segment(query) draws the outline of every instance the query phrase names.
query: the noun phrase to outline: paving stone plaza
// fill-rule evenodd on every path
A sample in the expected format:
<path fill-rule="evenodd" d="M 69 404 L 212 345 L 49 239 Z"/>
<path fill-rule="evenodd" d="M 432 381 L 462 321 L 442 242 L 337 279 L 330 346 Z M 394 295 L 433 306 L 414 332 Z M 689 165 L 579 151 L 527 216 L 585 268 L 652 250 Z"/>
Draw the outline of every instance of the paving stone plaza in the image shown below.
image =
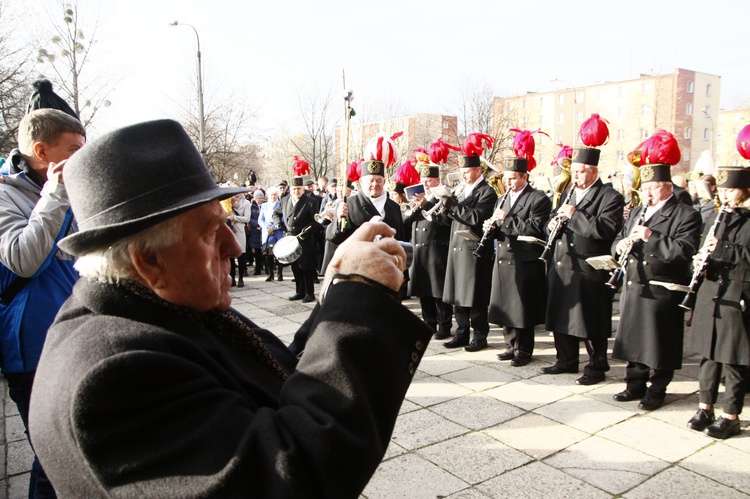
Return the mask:
<path fill-rule="evenodd" d="M 556 357 L 551 335 L 538 328 L 533 362 L 520 368 L 497 360 L 495 355 L 505 350 L 501 330 L 493 328 L 489 336 L 490 348 L 476 353 L 445 349 L 440 341 L 432 341 L 404 401 L 386 457 L 362 495 L 367 498 L 498 498 L 511 497 L 548 498 L 623 498 L 750 497 L 750 434 L 747 411 L 742 416 L 742 435 L 720 442 L 685 427 L 697 408 L 698 357 L 686 349 L 683 367 L 669 386 L 665 406 L 653 412 L 638 410 L 638 401 L 618 403 L 611 396 L 623 389 L 624 363 L 612 360 L 606 382 L 591 386 L 575 385 L 576 374 L 542 375 L 539 369 L 553 364 Z M 291 280 L 264 282 L 265 275 L 246 279 L 244 288 L 233 288 L 234 307 L 288 343 L 313 306 L 286 300 L 295 291 Z M 5 387 L 3 391 L 2 445 L 0 497 L 26 498 L 31 457 L 21 421 Z M 418 300 L 410 299 L 405 304 L 419 314 Z"/>

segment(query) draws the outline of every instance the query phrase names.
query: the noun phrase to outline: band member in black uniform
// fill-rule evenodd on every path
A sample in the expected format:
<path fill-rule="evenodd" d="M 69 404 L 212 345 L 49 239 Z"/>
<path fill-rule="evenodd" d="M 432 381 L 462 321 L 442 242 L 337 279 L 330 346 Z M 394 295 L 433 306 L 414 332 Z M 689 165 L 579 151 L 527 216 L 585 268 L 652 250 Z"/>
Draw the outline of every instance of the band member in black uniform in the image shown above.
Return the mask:
<path fill-rule="evenodd" d="M 473 254 L 477 249 L 483 221 L 490 217 L 498 195 L 483 177 L 480 157 L 481 151 L 467 151 L 467 144 L 473 134 L 469 134 L 462 150 L 471 154 L 459 156 L 460 173 L 463 183 L 456 188 L 457 197 L 447 198 L 444 202 L 447 206 L 445 215 L 451 222 L 451 238 L 443 297 L 443 301 L 453 304 L 457 327 L 453 340 L 443 344 L 447 348 L 456 348 L 463 347 L 471 353 L 488 347 L 487 338 L 489 333 L 488 308 L 491 289 L 493 248 L 489 244 L 482 248 L 478 257 Z M 457 231 L 470 231 L 478 240 L 469 240 Z M 490 147 L 494 139 L 489 136 L 482 136 L 487 138 Z M 470 342 L 471 327 L 475 331 Z"/>
<path fill-rule="evenodd" d="M 741 434 L 739 416 L 742 411 L 750 369 L 750 168 L 736 167 L 718 167 L 716 175 L 717 187 L 729 213 L 724 214 L 725 220 L 715 228 L 714 236 L 710 234 L 713 220 L 706 224 L 705 239 L 701 253 L 707 252 L 707 270 L 703 281 L 698 290 L 692 327 L 693 349 L 701 354 L 699 409 L 687 425 L 692 429 L 703 432 L 711 437 L 724 439 Z M 723 412 L 718 419 L 714 419 L 714 408 L 722 375 L 725 379 L 725 388 L 723 400 Z"/>
<path fill-rule="evenodd" d="M 517 240 L 519 236 L 529 236 L 539 239 L 545 239 L 544 227 L 550 219 L 551 201 L 544 192 L 534 189 L 528 182 L 529 176 L 528 172 L 529 160 L 525 158 L 506 159 L 504 166 L 504 180 L 506 184 L 506 193 L 497 202 L 492 217 L 484 222 L 483 228 L 487 236 L 497 240 L 496 254 L 492 274 L 492 288 L 488 316 L 489 322 L 503 327 L 506 346 L 506 351 L 497 355 L 499 360 L 511 360 L 511 365 L 516 367 L 528 364 L 531 360 L 534 348 L 534 326 L 545 323 L 546 293 L 539 291 L 546 289 L 546 264 L 539 258 L 544 248 L 537 244 Z"/>
<path fill-rule="evenodd" d="M 415 194 L 412 203 L 414 208 L 407 221 L 411 223 L 412 230 L 413 260 L 410 268 L 409 295 L 419 297 L 423 320 L 436 331 L 434 338 L 445 339 L 451 336 L 453 311 L 452 306 L 442 301 L 451 232 L 448 220 L 433 219 L 427 220 L 423 213 L 438 202 L 429 190 L 440 185 L 440 167 L 436 164 L 432 163 L 428 155 L 423 153 L 417 153 L 417 169 L 425 190 L 424 194 Z"/>
<path fill-rule="evenodd" d="M 328 239 L 335 244 L 340 244 L 354 231 L 366 222 L 371 221 L 373 217 L 378 217 L 396 231 L 395 239 L 404 240 L 402 212 L 398 204 L 390 199 L 385 188 L 385 162 L 378 160 L 369 160 L 362 163 L 362 171 L 360 181 L 361 190 L 355 195 L 338 204 L 336 215 L 332 230 L 328 231 Z M 345 226 L 338 222 L 342 217 L 347 219 Z"/>
<path fill-rule="evenodd" d="M 606 285 L 609 278 L 607 270 L 596 270 L 585 261 L 588 257 L 609 254 L 613 242 L 623 225 L 624 200 L 622 195 L 599 179 L 598 165 L 600 152 L 596 147 L 606 142 L 608 130 L 595 140 L 584 140 L 584 129 L 592 125 L 591 120 L 597 120 L 598 127 L 605 126 L 595 114 L 582 125 L 581 138 L 586 147 L 574 148 L 571 166 L 571 186 L 561 197 L 562 201 L 554 213 L 548 228 L 562 227 L 554 240 L 552 257 L 548 264 L 548 298 L 546 318 L 547 329 L 553 332 L 557 356 L 556 364 L 542 369 L 545 374 L 577 373 L 579 368 L 579 347 L 582 340 L 589 355 L 589 362 L 584 369 L 584 374 L 576 380 L 576 384 L 591 385 L 603 381 L 609 368 L 607 357 L 607 342 L 611 334 L 613 290 Z"/>
<path fill-rule="evenodd" d="M 301 256 L 291 264 L 295 279 L 296 293 L 288 299 L 293 300 L 301 300 L 305 303 L 315 301 L 314 290 L 314 282 L 316 278 L 316 252 L 314 238 L 314 233 L 322 229 L 320 224 L 315 221 L 314 216 L 317 212 L 314 200 L 305 194 L 302 177 L 294 177 L 292 181 L 291 194 L 283 199 L 274 212 L 274 222 L 277 228 L 285 226 L 288 235 L 297 236 L 302 249 Z"/>
<path fill-rule="evenodd" d="M 676 139 L 662 129 L 652 139 L 660 135 L 668 138 L 659 142 L 670 146 L 646 158 L 647 164 L 640 166 L 643 205 L 633 210 L 613 245 L 612 252 L 624 265 L 625 270 L 620 301 L 620 318 L 612 358 L 628 361 L 625 374 L 626 389 L 614 395 L 614 400 L 622 402 L 640 399 L 639 408 L 652 411 L 663 405 L 667 386 L 672 379 L 675 370 L 682 367 L 685 310 L 679 306 L 685 293 L 667 289 L 661 283 L 687 284 L 690 279 L 690 265 L 700 241 L 701 217 L 696 210 L 679 201 L 672 191 L 670 165 L 679 162 L 680 156 Z M 672 151 L 676 152 L 670 161 L 666 159 Z M 644 148 L 639 156 L 649 153 Z M 641 146 L 648 148 L 648 141 Z"/>

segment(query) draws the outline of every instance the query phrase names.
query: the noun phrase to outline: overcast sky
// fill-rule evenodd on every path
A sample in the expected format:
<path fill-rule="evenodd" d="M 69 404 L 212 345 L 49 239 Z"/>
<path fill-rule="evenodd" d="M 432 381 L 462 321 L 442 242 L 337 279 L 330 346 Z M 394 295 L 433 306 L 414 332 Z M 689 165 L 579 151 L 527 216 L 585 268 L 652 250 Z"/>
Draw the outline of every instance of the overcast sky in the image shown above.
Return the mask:
<path fill-rule="evenodd" d="M 331 90 L 342 103 L 342 70 L 346 71 L 347 86 L 355 90 L 355 109 L 391 103 L 411 112 L 450 112 L 462 83 L 487 83 L 496 95 L 505 96 L 635 78 L 641 73 L 666 73 L 678 67 L 722 76 L 722 107 L 731 108 L 750 97 L 750 66 L 740 50 L 746 43 L 748 1 L 568 0 L 503 1 L 385 0 L 377 2 L 318 0 L 239 1 L 225 0 L 80 0 L 84 30 L 97 13 L 100 23 L 93 64 L 107 69 L 119 82 L 110 97 L 113 105 L 101 114 L 97 128 L 101 130 L 149 119 L 177 116 L 177 101 L 194 98 L 196 39 L 191 28 L 167 26 L 175 20 L 194 25 L 200 35 L 207 105 L 230 94 L 241 95 L 262 113 L 262 127 L 268 134 L 296 123 L 294 88 Z M 55 0 L 25 0 L 24 5 L 48 6 Z"/>

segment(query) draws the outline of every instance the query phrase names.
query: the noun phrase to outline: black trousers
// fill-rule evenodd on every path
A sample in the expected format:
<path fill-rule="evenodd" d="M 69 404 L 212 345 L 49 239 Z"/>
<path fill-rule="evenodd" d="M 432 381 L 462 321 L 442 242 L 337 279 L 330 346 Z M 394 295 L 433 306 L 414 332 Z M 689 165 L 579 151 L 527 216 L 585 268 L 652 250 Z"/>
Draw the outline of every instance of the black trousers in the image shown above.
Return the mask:
<path fill-rule="evenodd" d="M 423 319 L 425 323 L 439 333 L 450 333 L 452 326 L 453 307 L 440 299 L 430 296 L 419 297 Z"/>
<path fill-rule="evenodd" d="M 237 259 L 231 258 L 230 261 L 230 274 L 234 283 L 235 277 L 235 270 L 239 266 L 238 280 L 242 282 L 246 269 L 246 260 L 244 252 Z"/>
<path fill-rule="evenodd" d="M 700 366 L 699 383 L 699 402 L 714 405 L 717 401 L 720 382 L 723 373 L 725 380 L 725 388 L 723 408 L 724 413 L 737 415 L 742 412 L 747 381 L 750 368 L 747 366 L 724 364 L 702 357 Z"/>
<path fill-rule="evenodd" d="M 609 369 L 609 365 L 607 359 L 607 348 L 608 342 L 607 338 L 593 339 L 584 339 L 562 333 L 554 332 L 554 342 L 557 352 L 557 365 L 567 369 L 578 368 L 579 360 L 579 356 L 580 342 L 583 341 L 589 356 L 589 362 L 584 369 L 584 373 L 590 377 L 596 379 L 603 379 L 606 373 Z"/>
<path fill-rule="evenodd" d="M 647 389 L 662 398 L 666 393 L 666 388 L 673 378 L 674 374 L 674 369 L 654 369 L 654 374 L 650 377 L 650 367 L 642 363 L 628 362 L 626 369 L 625 379 L 628 390 L 633 393 L 641 393 L 646 390 L 647 382 L 650 381 L 652 385 Z"/>
<path fill-rule="evenodd" d="M 470 334 L 470 329 L 473 328 L 474 332 L 473 340 L 486 340 L 489 333 L 488 310 L 488 306 L 474 307 L 467 307 L 455 306 L 454 310 L 457 326 L 455 338 L 460 339 L 468 339 Z"/>
<path fill-rule="evenodd" d="M 503 327 L 506 346 L 506 351 L 514 354 L 514 357 L 527 358 L 532 356 L 534 348 L 534 328 L 532 327 L 523 328 Z"/>
<path fill-rule="evenodd" d="M 295 280 L 296 294 L 310 295 L 314 295 L 314 282 L 316 275 L 316 271 L 314 268 L 306 270 L 301 268 L 301 267 L 297 262 L 291 263 L 292 270 Z"/>

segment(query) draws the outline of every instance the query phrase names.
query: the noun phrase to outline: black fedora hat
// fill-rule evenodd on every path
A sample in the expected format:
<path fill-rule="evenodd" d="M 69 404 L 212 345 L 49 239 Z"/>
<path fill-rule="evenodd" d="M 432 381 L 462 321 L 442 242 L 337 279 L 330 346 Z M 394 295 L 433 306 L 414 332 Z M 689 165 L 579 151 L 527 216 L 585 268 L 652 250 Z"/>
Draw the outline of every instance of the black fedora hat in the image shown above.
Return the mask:
<path fill-rule="evenodd" d="M 181 125 L 174 120 L 161 120 L 137 124 L 113 131 L 87 144 L 69 159 L 65 168 L 65 185 L 80 231 L 61 240 L 58 246 L 74 255 L 82 255 L 92 250 L 106 246 L 209 201 L 223 199 L 251 190 L 245 187 L 230 188 L 217 186 L 197 149 Z"/>

